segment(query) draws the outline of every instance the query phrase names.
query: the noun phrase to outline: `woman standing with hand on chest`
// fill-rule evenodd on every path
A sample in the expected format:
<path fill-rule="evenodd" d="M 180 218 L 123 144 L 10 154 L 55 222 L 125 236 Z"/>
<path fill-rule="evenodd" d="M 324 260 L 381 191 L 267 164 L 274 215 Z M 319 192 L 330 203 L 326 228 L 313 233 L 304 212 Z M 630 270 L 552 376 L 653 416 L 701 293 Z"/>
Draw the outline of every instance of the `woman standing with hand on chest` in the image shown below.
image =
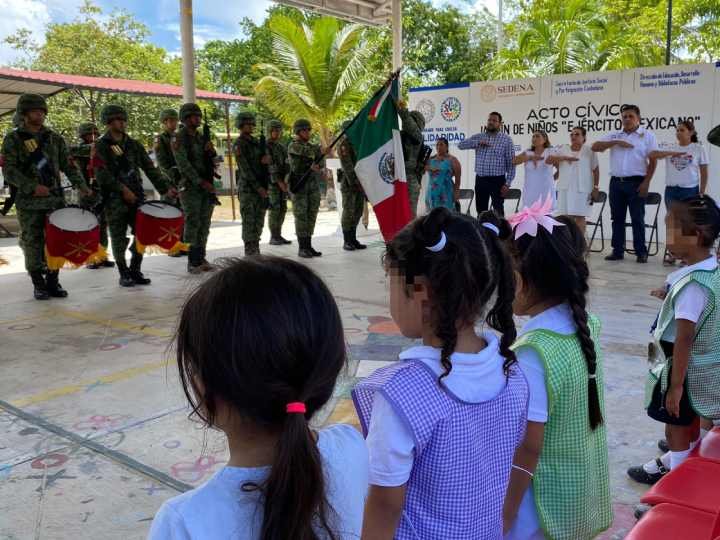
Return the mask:
<path fill-rule="evenodd" d="M 534 131 L 530 149 L 516 156 L 513 161 L 514 165 L 525 164 L 525 179 L 523 189 L 522 206 L 529 207 L 538 201 L 543 202 L 550 197 L 554 208 L 556 201 L 554 181 L 555 166 L 545 161 L 555 152 L 550 147 L 550 142 L 547 133 L 543 131 Z"/>

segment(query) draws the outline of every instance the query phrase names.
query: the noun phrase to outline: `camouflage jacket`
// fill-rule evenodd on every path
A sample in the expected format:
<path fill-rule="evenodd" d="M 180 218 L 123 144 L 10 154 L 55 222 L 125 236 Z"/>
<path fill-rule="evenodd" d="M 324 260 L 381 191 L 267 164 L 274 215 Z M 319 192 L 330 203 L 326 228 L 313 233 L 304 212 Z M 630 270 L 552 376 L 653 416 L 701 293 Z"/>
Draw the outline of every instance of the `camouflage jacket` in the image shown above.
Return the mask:
<path fill-rule="evenodd" d="M 4 159 L 3 170 L 4 177 L 8 183 L 18 188 L 16 204 L 19 210 L 47 210 L 61 207 L 65 204 L 61 183 L 60 172 L 64 173 L 74 187 L 87 188 L 87 185 L 77 168 L 70 159 L 66 143 L 60 135 L 49 129 L 44 127 L 37 133 L 33 133 L 19 126 L 5 136 L 2 147 L 2 154 Z M 35 197 L 34 192 L 38 185 L 44 185 L 51 189 L 51 195 L 47 197 Z"/>
<path fill-rule="evenodd" d="M 142 199 L 142 177 L 140 173 L 141 169 L 151 182 L 157 191 L 163 194 L 169 189 L 169 183 L 165 176 L 153 163 L 143 145 L 139 142 L 126 135 L 119 143 L 113 139 L 110 134 L 106 133 L 95 142 L 96 157 L 94 169 L 96 179 L 101 189 L 104 198 L 109 199 L 121 197 L 124 185 Z"/>
<path fill-rule="evenodd" d="M 237 138 L 234 143 L 233 148 L 237 163 L 237 175 L 238 189 L 243 192 L 256 192 L 260 188 L 267 189 L 269 186 L 270 174 L 268 166 L 261 163 L 261 160 L 264 154 L 260 144 L 259 140 L 251 136 L 247 137 L 242 136 Z"/>
<path fill-rule="evenodd" d="M 176 139 L 176 134 L 166 131 L 164 131 L 155 137 L 153 149 L 154 149 L 158 168 L 164 173 L 173 186 L 178 187 L 180 180 L 180 175 L 173 150 L 173 145 Z"/>
<path fill-rule="evenodd" d="M 288 146 L 289 164 L 291 183 L 293 183 L 300 179 L 308 170 L 312 165 L 314 160 L 320 157 L 321 149 L 319 145 L 308 142 L 304 142 L 298 139 L 294 139 Z M 318 175 L 311 173 L 307 179 L 307 185 L 313 183 L 318 184 Z M 325 159 L 323 158 L 319 163 L 321 168 L 325 168 Z"/>
<path fill-rule="evenodd" d="M 338 149 L 338 153 L 341 164 L 343 174 L 342 189 L 352 189 L 354 190 L 360 188 L 360 183 L 355 171 L 355 166 L 357 163 L 357 158 L 354 149 L 349 140 L 345 137 L 342 138 Z"/>
<path fill-rule="evenodd" d="M 181 126 L 178 131 L 172 148 L 181 179 L 181 186 L 187 188 L 192 186 L 199 187 L 203 181 L 213 183 L 213 171 L 208 171 L 205 162 L 205 149 L 203 141 L 202 130 L 198 128 L 194 134 L 190 133 L 185 126 Z"/>
<path fill-rule="evenodd" d="M 271 182 L 276 183 L 280 181 L 287 181 L 287 176 L 289 173 L 288 152 L 286 147 L 279 142 L 268 141 L 268 148 L 272 161 L 270 166 Z"/>
<path fill-rule="evenodd" d="M 406 173 L 414 173 L 419 158 L 423 143 L 423 135 L 422 131 L 407 109 L 399 109 L 399 115 L 402 121 L 402 128 L 401 132 Z"/>

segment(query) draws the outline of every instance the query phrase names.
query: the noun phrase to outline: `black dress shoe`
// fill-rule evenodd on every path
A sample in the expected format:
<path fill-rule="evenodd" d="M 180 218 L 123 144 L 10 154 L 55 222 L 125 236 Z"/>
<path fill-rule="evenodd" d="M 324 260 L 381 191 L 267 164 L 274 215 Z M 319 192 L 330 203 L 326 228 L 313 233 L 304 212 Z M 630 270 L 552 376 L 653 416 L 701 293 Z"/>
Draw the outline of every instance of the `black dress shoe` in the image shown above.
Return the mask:
<path fill-rule="evenodd" d="M 624 255 L 613 253 L 605 257 L 606 262 L 607 261 L 619 261 L 624 259 Z"/>
<path fill-rule="evenodd" d="M 638 255 L 636 261 L 637 263 L 644 264 L 648 262 L 648 256 L 646 255 Z"/>
<path fill-rule="evenodd" d="M 649 485 L 653 485 L 665 475 L 670 472 L 665 466 L 659 458 L 656 458 L 656 463 L 660 472 L 654 473 L 649 473 L 641 466 L 630 467 L 627 471 L 629 477 L 637 482 Z"/>

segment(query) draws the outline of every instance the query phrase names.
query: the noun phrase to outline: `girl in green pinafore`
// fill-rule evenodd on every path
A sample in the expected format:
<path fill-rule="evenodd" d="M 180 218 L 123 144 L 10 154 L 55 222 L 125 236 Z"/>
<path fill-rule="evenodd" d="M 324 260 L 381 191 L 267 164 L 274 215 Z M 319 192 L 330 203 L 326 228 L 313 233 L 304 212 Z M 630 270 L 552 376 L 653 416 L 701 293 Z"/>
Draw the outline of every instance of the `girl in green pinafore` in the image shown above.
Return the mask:
<path fill-rule="evenodd" d="M 512 251 L 515 263 L 517 290 L 513 307 L 516 315 L 530 316 L 513 348 L 529 383 L 530 393 L 526 437 L 516 451 L 504 509 L 505 540 L 583 540 L 592 538 L 608 528 L 612 522 L 606 429 L 604 423 L 603 369 L 601 353 L 598 345 L 600 321 L 586 311 L 589 271 L 585 258 L 587 248 L 583 234 L 571 218 L 563 216 L 554 219 L 549 215 L 550 207 L 541 208 L 535 205 L 508 219 L 515 231 Z"/>

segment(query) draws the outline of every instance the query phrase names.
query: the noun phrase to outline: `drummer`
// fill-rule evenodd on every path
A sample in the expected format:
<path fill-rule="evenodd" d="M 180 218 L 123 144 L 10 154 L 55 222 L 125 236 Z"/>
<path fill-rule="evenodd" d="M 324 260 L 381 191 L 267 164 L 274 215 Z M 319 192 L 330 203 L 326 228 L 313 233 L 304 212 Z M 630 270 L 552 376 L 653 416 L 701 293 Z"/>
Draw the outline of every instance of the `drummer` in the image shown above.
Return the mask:
<path fill-rule="evenodd" d="M 76 167 L 69 159 L 69 153 L 64 139 L 54 131 L 44 126 L 48 108 L 44 97 L 34 94 L 24 94 L 19 97 L 17 111 L 24 123 L 5 136 L 2 147 L 4 159 L 4 178 L 18 189 L 16 205 L 20 230 L 20 245 L 24 253 L 25 265 L 33 283 L 35 300 L 46 300 L 51 297 L 62 298 L 69 296 L 59 283 L 59 271 L 48 271 L 44 260 L 44 230 L 47 214 L 66 205 L 58 171 L 63 172 L 74 187 L 79 188 L 84 196 L 90 196 L 91 192 Z"/>
<path fill-rule="evenodd" d="M 91 165 L 91 160 L 94 153 L 94 144 L 99 135 L 98 127 L 93 123 L 81 123 L 78 128 L 78 143 L 70 147 L 70 154 L 75 163 L 86 182 L 93 192 L 92 197 L 87 199 L 88 204 L 91 205 L 99 220 L 100 232 L 100 244 L 106 252 L 108 247 L 108 227 L 99 190 Z M 97 260 L 86 265 L 87 269 L 110 268 L 116 265 L 106 258 L 102 260 Z"/>
<path fill-rule="evenodd" d="M 144 202 L 144 192 L 140 170 L 148 177 L 157 191 L 171 198 L 177 198 L 177 190 L 170 185 L 165 175 L 156 168 L 142 144 L 126 134 L 128 116 L 126 110 L 121 106 L 114 104 L 108 104 L 101 110 L 101 119 L 106 128 L 106 132 L 96 143 L 96 158 L 94 172 L 101 189 L 111 236 L 113 253 L 120 275 L 119 284 L 124 287 L 150 284 L 151 280 L 145 277 L 141 271 L 141 267 L 143 256 L 136 250 L 134 238 L 130 246 L 131 260 L 128 268 L 125 254 L 128 244 L 126 233 L 129 225 L 134 234 L 135 217 L 138 206 Z"/>

